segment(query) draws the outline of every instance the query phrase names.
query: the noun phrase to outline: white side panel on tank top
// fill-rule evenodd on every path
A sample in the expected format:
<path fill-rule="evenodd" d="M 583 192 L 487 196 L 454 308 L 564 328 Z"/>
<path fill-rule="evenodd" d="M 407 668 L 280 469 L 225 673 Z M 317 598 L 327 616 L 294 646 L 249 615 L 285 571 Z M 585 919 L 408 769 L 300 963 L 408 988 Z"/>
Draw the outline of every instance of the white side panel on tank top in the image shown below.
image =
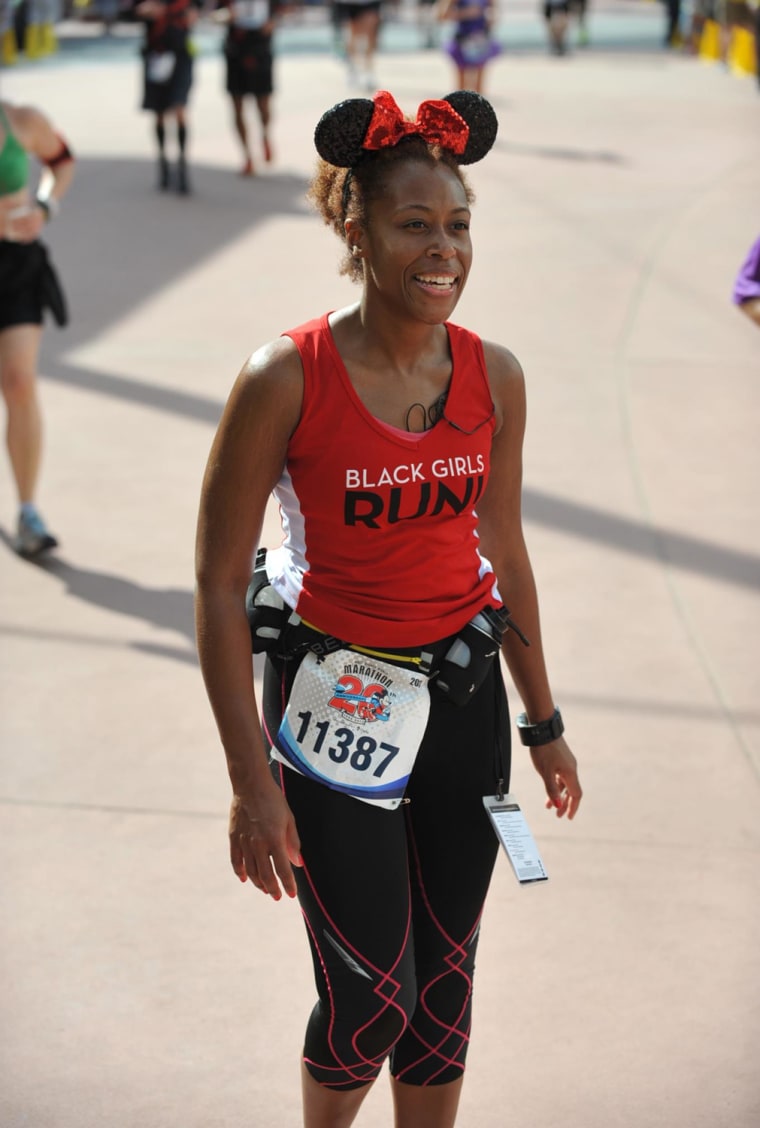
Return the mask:
<path fill-rule="evenodd" d="M 289 472 L 286 468 L 272 493 L 279 504 L 283 535 L 283 542 L 279 548 L 268 550 L 266 560 L 267 574 L 272 585 L 284 601 L 292 608 L 297 607 L 303 584 L 303 577 L 309 568 L 305 539 L 305 522 L 298 496 L 294 488 Z"/>

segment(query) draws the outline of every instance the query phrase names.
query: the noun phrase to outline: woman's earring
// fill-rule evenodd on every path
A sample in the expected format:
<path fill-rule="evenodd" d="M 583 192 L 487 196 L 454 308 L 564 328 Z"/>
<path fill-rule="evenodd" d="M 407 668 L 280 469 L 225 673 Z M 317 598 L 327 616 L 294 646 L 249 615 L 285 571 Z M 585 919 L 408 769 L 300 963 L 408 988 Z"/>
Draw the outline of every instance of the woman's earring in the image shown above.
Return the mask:
<path fill-rule="evenodd" d="M 353 245 L 351 249 L 352 256 L 356 256 L 360 254 L 360 249 L 358 245 Z"/>

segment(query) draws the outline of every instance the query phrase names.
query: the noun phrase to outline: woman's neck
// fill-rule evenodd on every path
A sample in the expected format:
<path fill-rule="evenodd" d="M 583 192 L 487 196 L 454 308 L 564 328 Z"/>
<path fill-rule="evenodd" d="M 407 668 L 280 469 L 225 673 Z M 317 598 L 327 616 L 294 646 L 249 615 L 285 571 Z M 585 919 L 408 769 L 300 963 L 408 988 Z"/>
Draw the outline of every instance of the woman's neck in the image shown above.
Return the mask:
<path fill-rule="evenodd" d="M 416 320 L 405 322 L 386 313 L 376 314 L 362 301 L 337 312 L 331 319 L 331 327 L 341 354 L 348 358 L 355 358 L 368 367 L 375 365 L 387 372 L 394 371 L 400 373 L 413 372 L 422 363 L 428 366 L 432 356 L 439 355 L 442 359 L 448 355 L 448 335 L 443 323 L 429 325 Z"/>

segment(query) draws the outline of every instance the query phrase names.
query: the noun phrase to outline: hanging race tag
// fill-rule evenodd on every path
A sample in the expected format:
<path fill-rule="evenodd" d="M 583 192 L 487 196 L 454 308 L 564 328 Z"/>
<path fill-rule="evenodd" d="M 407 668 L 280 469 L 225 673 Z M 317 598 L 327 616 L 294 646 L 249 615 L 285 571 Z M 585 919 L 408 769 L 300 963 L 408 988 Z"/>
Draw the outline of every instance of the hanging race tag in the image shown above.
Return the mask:
<path fill-rule="evenodd" d="M 319 659 L 309 652 L 296 674 L 290 699 L 272 750 L 273 758 L 328 787 L 370 803 L 392 809 L 399 807 L 427 724 L 430 702 L 427 679 L 418 673 L 343 649 Z"/>
<path fill-rule="evenodd" d="M 483 802 L 498 838 L 507 855 L 518 882 L 522 885 L 532 884 L 548 880 L 548 875 L 528 825 L 517 801 L 513 795 L 507 794 L 501 800 L 496 796 L 483 796 Z"/>

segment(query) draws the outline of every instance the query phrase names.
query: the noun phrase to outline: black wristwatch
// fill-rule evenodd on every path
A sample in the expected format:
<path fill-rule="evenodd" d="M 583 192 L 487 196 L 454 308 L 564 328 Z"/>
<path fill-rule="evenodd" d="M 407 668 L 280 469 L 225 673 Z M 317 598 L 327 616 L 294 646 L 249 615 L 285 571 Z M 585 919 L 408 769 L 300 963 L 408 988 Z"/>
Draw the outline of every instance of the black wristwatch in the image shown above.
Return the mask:
<path fill-rule="evenodd" d="M 528 747 L 540 747 L 557 739 L 564 733 L 564 723 L 559 709 L 555 708 L 553 714 L 549 719 L 533 724 L 529 723 L 526 713 L 519 714 L 516 718 L 516 723 L 522 744 Z"/>

